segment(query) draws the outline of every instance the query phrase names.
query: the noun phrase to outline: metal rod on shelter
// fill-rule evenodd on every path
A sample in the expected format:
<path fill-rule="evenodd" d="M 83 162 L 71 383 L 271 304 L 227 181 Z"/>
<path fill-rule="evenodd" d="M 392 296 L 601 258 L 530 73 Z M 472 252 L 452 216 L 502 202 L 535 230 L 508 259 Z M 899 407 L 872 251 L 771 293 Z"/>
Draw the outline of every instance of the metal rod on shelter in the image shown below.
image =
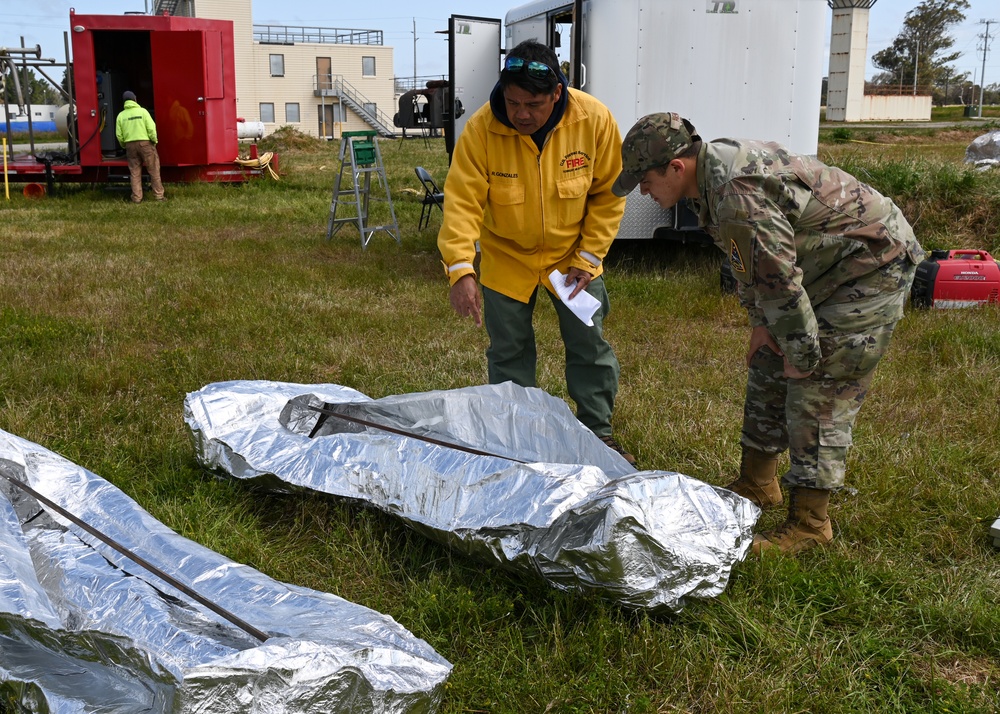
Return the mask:
<path fill-rule="evenodd" d="M 309 408 L 318 412 L 322 415 L 313 429 L 310 438 L 314 436 L 328 417 L 335 417 L 350 422 L 437 445 L 476 455 L 505 459 L 513 462 L 525 464 L 531 462 L 480 450 L 409 432 L 363 419 L 346 415 L 328 407 L 317 407 L 309 405 Z"/>
<path fill-rule="evenodd" d="M 263 642 L 270 638 L 267 634 L 247 623 L 232 613 L 206 598 L 106 535 L 99 531 L 20 480 L 10 475 L 0 468 L 0 475 L 13 484 L 59 514 L 159 578 L 190 597 L 250 635 Z"/>

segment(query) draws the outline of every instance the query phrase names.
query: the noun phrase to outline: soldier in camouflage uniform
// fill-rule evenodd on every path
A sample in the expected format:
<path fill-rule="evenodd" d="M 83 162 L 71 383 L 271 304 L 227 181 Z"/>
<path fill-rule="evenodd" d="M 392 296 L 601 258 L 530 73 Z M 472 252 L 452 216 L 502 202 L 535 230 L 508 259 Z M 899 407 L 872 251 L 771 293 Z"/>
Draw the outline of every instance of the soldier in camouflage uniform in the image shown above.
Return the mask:
<path fill-rule="evenodd" d="M 728 257 L 752 326 L 747 356 L 748 376 L 741 441 L 743 451 L 740 476 L 727 487 L 765 508 L 784 503 L 777 475 L 778 456 L 788 448 L 792 465 L 781 479 L 790 491 L 788 519 L 776 530 L 754 536 L 754 553 L 771 549 L 793 553 L 833 539 L 828 509 L 830 493 L 844 484 L 846 453 L 852 441 L 852 427 L 872 379 L 873 370 L 885 351 L 924 253 L 904 216 L 892 201 L 845 172 L 771 142 L 723 139 L 703 143 L 691 123 L 672 112 L 643 116 L 622 142 L 623 168 L 613 191 L 624 196 L 637 186 L 665 209 L 686 197 L 694 202 L 701 226 Z"/>

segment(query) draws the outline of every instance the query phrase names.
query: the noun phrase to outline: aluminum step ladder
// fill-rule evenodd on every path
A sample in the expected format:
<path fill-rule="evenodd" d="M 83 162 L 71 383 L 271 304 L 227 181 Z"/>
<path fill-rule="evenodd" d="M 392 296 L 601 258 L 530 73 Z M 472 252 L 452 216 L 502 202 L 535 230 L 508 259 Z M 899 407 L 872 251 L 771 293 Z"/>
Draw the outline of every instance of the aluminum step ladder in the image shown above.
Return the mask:
<path fill-rule="evenodd" d="M 328 223 L 327 241 L 344 225 L 351 222 L 357 225 L 364 250 L 376 232 L 383 231 L 394 237 L 398 244 L 402 242 L 380 153 L 377 131 L 355 131 L 342 133 L 339 153 L 340 169 L 333 191 Z M 390 222 L 376 225 L 369 225 L 369 206 L 371 200 L 387 202 Z M 373 186 L 372 175 L 376 179 Z"/>

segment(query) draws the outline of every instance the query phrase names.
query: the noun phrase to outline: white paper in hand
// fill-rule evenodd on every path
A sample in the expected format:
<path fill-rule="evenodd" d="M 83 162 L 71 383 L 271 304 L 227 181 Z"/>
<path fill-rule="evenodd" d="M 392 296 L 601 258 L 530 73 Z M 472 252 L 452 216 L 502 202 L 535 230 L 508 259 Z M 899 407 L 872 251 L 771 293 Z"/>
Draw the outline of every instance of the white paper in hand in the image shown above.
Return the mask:
<path fill-rule="evenodd" d="M 592 318 L 601 305 L 600 301 L 585 291 L 581 291 L 574 298 L 568 299 L 576 285 L 565 286 L 565 275 L 557 270 L 553 270 L 549 277 L 551 283 L 557 294 L 565 305 L 588 326 L 594 326 Z"/>

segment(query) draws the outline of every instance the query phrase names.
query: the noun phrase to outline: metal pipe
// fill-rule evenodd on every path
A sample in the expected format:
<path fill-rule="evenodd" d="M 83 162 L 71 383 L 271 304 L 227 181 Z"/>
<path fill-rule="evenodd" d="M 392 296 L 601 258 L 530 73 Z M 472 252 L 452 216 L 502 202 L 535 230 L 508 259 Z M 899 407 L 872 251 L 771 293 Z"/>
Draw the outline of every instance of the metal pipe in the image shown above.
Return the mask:
<path fill-rule="evenodd" d="M 45 78 L 60 95 L 68 101 L 72 101 L 72 97 L 70 95 L 59 83 L 55 81 L 40 68 L 42 67 L 37 65 L 32 68 Z"/>
<path fill-rule="evenodd" d="M 399 435 L 475 455 L 485 456 L 504 459 L 518 463 L 525 464 L 530 462 L 448 442 L 431 437 L 414 434 L 410 432 L 363 419 L 346 415 L 336 411 L 327 405 L 320 407 L 309 405 L 309 409 L 319 412 L 321 416 L 317 421 L 308 437 L 313 439 L 319 429 L 330 416 L 349 422 Z"/>
<path fill-rule="evenodd" d="M 71 156 L 78 156 L 79 148 L 79 140 L 77 134 L 77 127 L 74 122 L 75 112 L 75 90 L 73 66 L 70 59 L 69 33 L 64 31 L 63 35 L 64 43 L 64 52 L 66 72 L 66 87 L 70 94 L 69 107 L 69 112 L 67 118 L 68 149 Z"/>
<path fill-rule="evenodd" d="M 24 96 L 27 118 L 29 146 L 30 155 L 35 155 L 35 145 L 33 129 L 33 119 L 31 115 L 31 90 L 28 73 L 28 68 L 26 58 L 22 56 L 22 68 L 24 80 L 23 84 L 27 91 L 25 98 Z M 20 39 L 22 46 L 24 45 L 23 35 Z"/>
<path fill-rule="evenodd" d="M 27 493 L 37 500 L 134 562 L 238 627 L 242 630 L 263 642 L 269 638 L 267 634 L 249 624 L 179 581 L 71 513 L 18 479 L 8 474 L 4 469 L 0 467 L 0 476 Z"/>
<path fill-rule="evenodd" d="M 9 190 L 8 172 L 7 151 L 7 136 L 2 137 L 3 151 L 4 181 L 5 195 L 7 201 L 10 197 Z"/>
<path fill-rule="evenodd" d="M 23 47 L 14 48 L 0 47 L 0 54 L 8 54 L 12 53 L 19 54 L 34 54 L 38 57 L 40 57 L 41 51 L 40 45 L 36 45 L 34 49 Z M 22 39 L 22 45 L 23 43 L 23 37 Z"/>
<path fill-rule="evenodd" d="M 24 100 L 23 93 L 17 73 L 17 67 L 14 62 L 13 58 L 0 55 L 0 60 L 1 60 L 8 65 L 8 72 L 14 83 L 16 97 L 18 101 L 17 104 L 20 111 L 24 111 Z M 5 106 L 6 104 L 6 94 L 5 96 Z"/>

